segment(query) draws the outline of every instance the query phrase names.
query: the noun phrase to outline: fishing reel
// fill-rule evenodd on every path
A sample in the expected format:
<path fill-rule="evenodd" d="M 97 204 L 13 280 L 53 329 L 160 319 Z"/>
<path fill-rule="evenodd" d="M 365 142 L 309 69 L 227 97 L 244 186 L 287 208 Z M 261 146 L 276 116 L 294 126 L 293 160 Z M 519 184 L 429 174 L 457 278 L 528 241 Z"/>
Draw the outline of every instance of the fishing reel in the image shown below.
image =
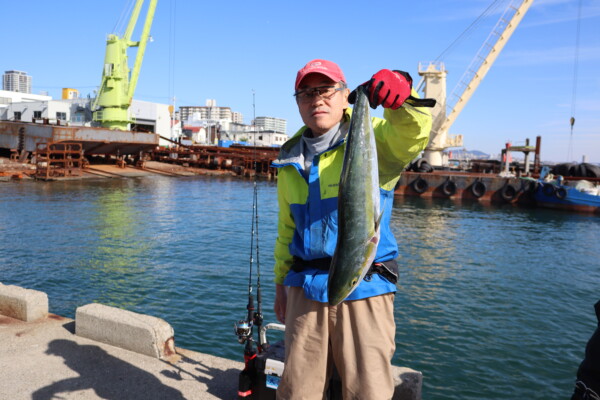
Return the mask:
<path fill-rule="evenodd" d="M 238 338 L 238 343 L 243 344 L 248 341 L 252 341 L 252 335 L 253 321 L 244 320 L 240 320 L 236 323 L 234 323 L 234 332 Z"/>

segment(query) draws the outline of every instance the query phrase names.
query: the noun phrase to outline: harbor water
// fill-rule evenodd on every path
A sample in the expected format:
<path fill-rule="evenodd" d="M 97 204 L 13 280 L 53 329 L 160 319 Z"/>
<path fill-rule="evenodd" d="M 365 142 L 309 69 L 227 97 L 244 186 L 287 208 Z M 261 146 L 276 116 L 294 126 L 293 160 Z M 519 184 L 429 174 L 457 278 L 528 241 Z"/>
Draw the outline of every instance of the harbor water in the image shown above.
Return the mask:
<path fill-rule="evenodd" d="M 400 278 L 395 303 L 395 317 L 397 326 L 395 364 L 423 372 L 423 399 L 569 399 L 586 344 L 596 326 L 593 304 L 600 299 L 600 217 L 557 211 L 398 197 L 393 210 L 392 226 L 400 245 Z M 245 317 L 249 276 L 253 182 L 238 179 L 197 177 L 183 178 L 154 178 L 0 183 L 0 282 L 48 292 L 51 312 L 74 319 L 76 307 L 97 302 L 163 318 L 174 327 L 177 346 L 242 361 L 243 351 L 233 332 L 233 323 Z M 273 252 L 277 216 L 276 185 L 271 182 L 259 182 L 258 191 L 260 281 L 266 322 L 274 322 Z M 256 260 L 252 280 L 256 285 Z"/>

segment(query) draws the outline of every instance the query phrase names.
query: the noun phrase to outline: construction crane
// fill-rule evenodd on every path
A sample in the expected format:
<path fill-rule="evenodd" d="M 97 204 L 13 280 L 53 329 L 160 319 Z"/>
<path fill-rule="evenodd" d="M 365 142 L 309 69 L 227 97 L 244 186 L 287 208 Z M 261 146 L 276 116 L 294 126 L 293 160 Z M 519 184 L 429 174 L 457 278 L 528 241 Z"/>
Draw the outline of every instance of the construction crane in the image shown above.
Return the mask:
<path fill-rule="evenodd" d="M 106 48 L 106 52 L 100 88 L 92 106 L 94 122 L 106 128 L 118 130 L 129 130 L 131 121 L 129 109 L 137 83 L 142 62 L 148 40 L 156 6 L 158 0 L 150 0 L 140 40 L 136 42 L 130 40 L 139 16 L 144 0 L 136 0 L 133 10 L 123 37 L 113 34 L 108 35 Z M 138 47 L 133 69 L 129 70 L 127 51 L 131 47 Z"/>
<path fill-rule="evenodd" d="M 434 117 L 429 144 L 425 150 L 423 158 L 433 166 L 447 166 L 447 156 L 443 151 L 448 148 L 464 146 L 462 135 L 451 136 L 447 135 L 451 127 L 487 73 L 532 4 L 534 0 L 522 0 L 520 1 L 511 1 L 501 17 L 455 88 L 451 97 L 452 103 L 447 105 L 446 92 L 446 71 L 443 62 L 419 63 L 419 75 L 423 76 L 424 90 L 424 97 L 437 99 L 436 107 L 432 111 Z"/>

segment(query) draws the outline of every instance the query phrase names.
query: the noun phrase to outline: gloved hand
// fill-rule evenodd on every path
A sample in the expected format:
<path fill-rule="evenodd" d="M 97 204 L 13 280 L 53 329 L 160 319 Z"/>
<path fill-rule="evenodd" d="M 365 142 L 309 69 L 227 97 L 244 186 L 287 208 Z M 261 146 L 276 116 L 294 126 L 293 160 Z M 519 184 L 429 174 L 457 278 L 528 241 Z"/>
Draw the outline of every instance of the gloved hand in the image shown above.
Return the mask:
<path fill-rule="evenodd" d="M 360 86 L 366 86 L 369 99 L 370 106 L 375 109 L 379 104 L 386 108 L 390 108 L 394 110 L 399 108 L 411 94 L 412 79 L 408 73 L 396 70 L 392 71 L 388 69 L 382 69 L 373 75 L 371 79 Z M 349 95 L 349 103 L 354 104 L 356 95 L 354 91 Z"/>

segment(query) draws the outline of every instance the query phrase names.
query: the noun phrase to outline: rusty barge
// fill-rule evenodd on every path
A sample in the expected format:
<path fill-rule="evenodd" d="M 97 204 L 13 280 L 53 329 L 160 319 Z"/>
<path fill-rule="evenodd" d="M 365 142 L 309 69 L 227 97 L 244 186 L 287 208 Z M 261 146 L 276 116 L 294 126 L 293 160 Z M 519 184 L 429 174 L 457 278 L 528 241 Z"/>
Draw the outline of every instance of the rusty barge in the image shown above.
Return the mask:
<path fill-rule="evenodd" d="M 0 121 L 0 148 L 12 149 L 20 153 L 32 153 L 38 150 L 38 145 L 50 146 L 55 143 L 78 143 L 86 155 L 100 155 L 111 154 L 128 155 L 150 150 L 158 146 L 158 136 L 152 133 L 114 130 L 103 128 L 80 126 L 71 126 L 55 125 L 47 123 Z"/>
<path fill-rule="evenodd" d="M 532 204 L 532 196 L 535 186 L 531 185 L 530 181 L 515 177 L 501 177 L 495 174 L 486 173 L 438 171 L 427 173 L 404 171 L 395 191 L 396 196 L 417 196 L 422 197 L 460 199 L 494 203 L 511 203 Z"/>
<path fill-rule="evenodd" d="M 38 179 L 48 180 L 77 178 L 92 170 L 91 163 L 113 164 L 122 168 L 129 166 L 150 170 L 146 165 L 149 160 L 200 170 L 207 170 L 234 175 L 249 176 L 256 175 L 267 178 L 275 178 L 276 170 L 269 165 L 278 155 L 278 148 L 241 146 L 228 148 L 213 146 L 187 146 L 174 142 L 171 148 L 159 147 L 160 136 L 150 132 L 124 131 L 93 127 L 50 124 L 46 119 L 32 122 L 0 121 L 0 148 L 13 162 L 30 163 L 34 166 L 32 176 Z"/>

